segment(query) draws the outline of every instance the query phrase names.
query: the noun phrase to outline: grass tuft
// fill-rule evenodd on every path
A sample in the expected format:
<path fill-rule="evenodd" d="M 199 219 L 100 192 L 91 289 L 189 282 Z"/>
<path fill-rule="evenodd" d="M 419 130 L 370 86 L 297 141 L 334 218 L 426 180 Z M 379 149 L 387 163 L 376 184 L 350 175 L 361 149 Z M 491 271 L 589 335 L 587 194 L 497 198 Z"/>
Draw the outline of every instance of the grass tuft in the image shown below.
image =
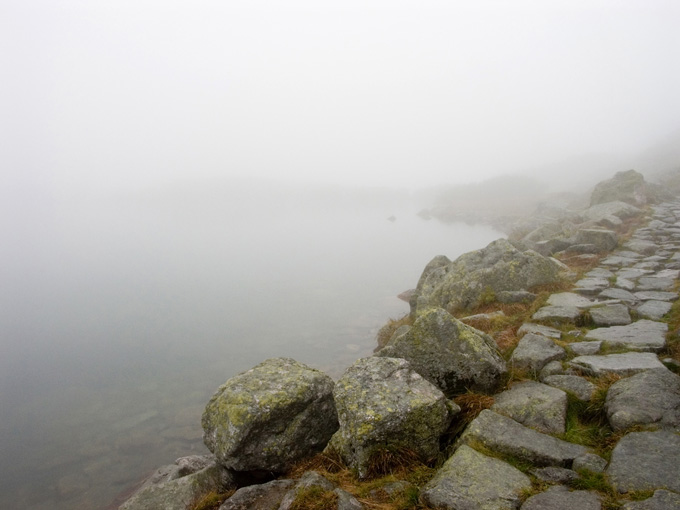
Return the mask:
<path fill-rule="evenodd" d="M 216 510 L 230 497 L 234 494 L 235 490 L 231 490 L 231 491 L 220 493 L 212 491 L 202 497 L 189 506 L 187 510 Z"/>

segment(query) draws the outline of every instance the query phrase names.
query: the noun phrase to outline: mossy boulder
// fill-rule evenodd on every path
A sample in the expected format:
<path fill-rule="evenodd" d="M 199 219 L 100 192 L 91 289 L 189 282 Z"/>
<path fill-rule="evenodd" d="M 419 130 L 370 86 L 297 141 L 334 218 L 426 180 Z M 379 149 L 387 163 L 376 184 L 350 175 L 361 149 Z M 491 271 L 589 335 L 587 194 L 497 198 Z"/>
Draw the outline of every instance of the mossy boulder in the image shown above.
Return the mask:
<path fill-rule="evenodd" d="M 634 170 L 629 170 L 616 173 L 612 178 L 601 182 L 597 184 L 591 195 L 591 206 L 616 201 L 622 201 L 636 206 L 645 205 L 648 199 L 647 185 L 642 174 Z"/>
<path fill-rule="evenodd" d="M 359 477 L 364 478 L 371 472 L 371 464 L 391 456 L 398 457 L 406 452 L 416 454 L 424 461 L 438 456 L 440 436 L 447 430 L 453 415 L 461 409 L 446 398 L 442 392 L 414 371 L 405 359 L 370 357 L 361 359 L 350 366 L 336 384 L 334 391 L 340 426 L 330 443 L 328 448 L 340 454 L 348 465 L 357 471 Z"/>
<path fill-rule="evenodd" d="M 441 307 L 451 312 L 461 309 L 473 308 L 486 302 L 495 300 L 496 294 L 502 291 L 512 291 L 525 290 L 535 286 L 558 282 L 563 267 L 555 260 L 544 256 L 532 250 L 521 251 L 505 239 L 498 239 L 482 249 L 464 254 L 448 264 L 440 255 L 431 262 L 423 273 L 411 301 L 411 312 L 416 314 L 430 307 Z"/>
<path fill-rule="evenodd" d="M 230 379 L 217 390 L 207 405 L 202 418 L 204 433 L 204 442 L 221 464 L 236 471 L 256 471 L 261 470 L 282 472 L 298 461 L 322 450 L 338 427 L 337 416 L 332 394 L 334 384 L 331 378 L 325 374 L 289 358 L 277 358 L 267 360 L 253 368 Z"/>
<path fill-rule="evenodd" d="M 506 363 L 501 356 L 493 339 L 488 335 L 470 326 L 466 325 L 441 308 L 431 308 L 421 314 L 407 332 L 391 340 L 376 356 L 403 358 L 409 361 L 413 369 L 449 396 L 464 393 L 467 389 L 487 393 L 493 393 L 498 390 L 507 371 Z"/>

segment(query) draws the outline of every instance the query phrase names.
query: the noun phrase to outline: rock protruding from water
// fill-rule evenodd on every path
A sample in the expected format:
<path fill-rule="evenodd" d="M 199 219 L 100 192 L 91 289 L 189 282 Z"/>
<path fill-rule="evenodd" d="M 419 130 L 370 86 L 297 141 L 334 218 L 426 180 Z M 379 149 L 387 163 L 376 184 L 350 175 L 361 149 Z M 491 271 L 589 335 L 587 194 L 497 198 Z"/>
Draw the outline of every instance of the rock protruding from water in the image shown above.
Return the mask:
<path fill-rule="evenodd" d="M 405 359 L 378 357 L 362 358 L 354 363 L 337 382 L 334 391 L 340 426 L 328 447 L 340 454 L 348 465 L 357 471 L 361 479 L 367 475 L 371 462 L 379 455 L 404 449 L 414 452 L 426 461 L 438 455 L 440 437 L 447 429 L 454 414 L 461 409 L 449 401 L 439 389 L 415 372 Z"/>
<path fill-rule="evenodd" d="M 160 468 L 148 479 L 136 493 L 120 506 L 118 510 L 156 510 L 160 508 L 167 510 L 183 510 L 201 498 L 212 492 L 220 493 L 235 488 L 236 484 L 230 472 L 216 462 L 213 456 L 191 456 L 178 459 L 174 464 Z"/>
<path fill-rule="evenodd" d="M 673 429 L 680 432 L 680 376 L 664 368 L 650 370 L 618 381 L 610 387 L 607 394 L 605 407 L 610 424 L 614 430 L 622 430 L 638 425 Z"/>
<path fill-rule="evenodd" d="M 413 314 L 431 307 L 441 307 L 450 311 L 473 308 L 481 304 L 487 299 L 494 299 L 496 294 L 502 291 L 516 291 L 529 289 L 536 286 L 557 282 L 562 268 L 557 261 L 543 256 L 532 250 L 520 251 L 505 239 L 498 239 L 482 249 L 464 254 L 451 263 L 443 264 L 444 260 L 440 256 L 428 264 L 418 284 L 416 293 L 411 301 Z"/>
<path fill-rule="evenodd" d="M 521 492 L 531 488 L 531 482 L 528 476 L 505 462 L 482 454 L 467 446 L 461 446 L 444 464 L 431 481 L 426 485 L 421 493 L 421 499 L 428 506 L 453 510 L 460 509 L 503 510 L 519 508 Z"/>
<path fill-rule="evenodd" d="M 298 461 L 322 450 L 338 427 L 337 416 L 332 394 L 334 383 L 327 375 L 289 358 L 277 358 L 267 360 L 253 368 L 230 379 L 220 387 L 207 404 L 202 420 L 205 444 L 222 465 L 237 471 L 254 471 L 261 470 L 282 472 Z"/>
<path fill-rule="evenodd" d="M 403 358 L 409 361 L 413 369 L 449 396 L 471 390 L 486 393 L 493 393 L 499 388 L 507 371 L 506 363 L 501 356 L 493 339 L 485 333 L 466 325 L 441 308 L 433 308 L 422 313 L 409 331 L 393 339 L 376 355 L 381 357 Z"/>

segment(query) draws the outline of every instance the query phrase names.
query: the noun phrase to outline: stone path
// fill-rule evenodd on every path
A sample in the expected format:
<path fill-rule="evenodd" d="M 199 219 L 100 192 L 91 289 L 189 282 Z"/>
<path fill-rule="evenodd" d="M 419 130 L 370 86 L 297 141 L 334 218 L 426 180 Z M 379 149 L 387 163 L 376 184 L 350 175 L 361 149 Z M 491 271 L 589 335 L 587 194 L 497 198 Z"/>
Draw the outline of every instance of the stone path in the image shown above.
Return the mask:
<path fill-rule="evenodd" d="M 617 250 L 610 253 L 574 284 L 574 291 L 554 294 L 517 333 L 522 337 L 510 360 L 515 369 L 525 370 L 541 382 L 517 383 L 510 389 L 496 396 L 496 405 L 480 414 L 468 427 L 458 442 L 486 453 L 530 463 L 540 468 L 532 472 L 536 476 L 544 471 L 555 485 L 525 501 L 520 509 L 549 508 L 602 508 L 597 493 L 572 490 L 561 484 L 590 472 L 604 472 L 611 486 L 621 494 L 632 491 L 657 491 L 646 501 L 625 503 L 625 508 L 680 508 L 680 377 L 668 369 L 674 362 L 662 355 L 667 346 L 668 324 L 663 320 L 678 297 L 677 284 L 680 274 L 680 205 L 679 201 L 653 207 L 653 218 Z M 563 440 L 569 393 L 583 402 L 594 398 L 598 377 L 621 377 L 608 390 L 604 408 L 611 428 L 623 434 L 607 460 L 582 446 Z M 452 474 L 439 484 L 433 479 L 428 488 L 431 502 L 439 502 L 434 495 L 448 487 L 469 483 L 462 472 Z M 507 506 L 490 503 L 488 508 L 518 508 L 518 502 L 507 502 Z M 487 479 L 479 490 L 495 495 Z"/>

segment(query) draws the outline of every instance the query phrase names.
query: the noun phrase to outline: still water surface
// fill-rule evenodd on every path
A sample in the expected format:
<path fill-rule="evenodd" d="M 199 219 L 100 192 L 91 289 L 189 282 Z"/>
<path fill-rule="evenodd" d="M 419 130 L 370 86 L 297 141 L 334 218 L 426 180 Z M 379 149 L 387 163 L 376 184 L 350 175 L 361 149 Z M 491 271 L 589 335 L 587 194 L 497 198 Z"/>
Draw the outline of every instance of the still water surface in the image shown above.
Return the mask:
<path fill-rule="evenodd" d="M 375 205 L 339 203 L 334 205 L 292 206 L 275 210 L 266 207 L 147 204 L 142 201 L 104 200 L 57 204 L 49 215 L 30 224 L 33 236 L 22 231 L 3 253 L 0 378 L 0 508 L 46 510 L 106 508 L 143 476 L 180 456 L 206 452 L 201 441 L 200 414 L 216 387 L 230 377 L 270 357 L 289 356 L 323 370 L 335 378 L 357 358 L 371 354 L 377 329 L 389 318 L 404 315 L 409 307 L 394 296 L 414 286 L 426 262 L 439 253 L 452 257 L 483 246 L 502 235 L 490 228 L 461 224 L 445 225 L 417 217 L 413 208 L 403 202 Z"/>

